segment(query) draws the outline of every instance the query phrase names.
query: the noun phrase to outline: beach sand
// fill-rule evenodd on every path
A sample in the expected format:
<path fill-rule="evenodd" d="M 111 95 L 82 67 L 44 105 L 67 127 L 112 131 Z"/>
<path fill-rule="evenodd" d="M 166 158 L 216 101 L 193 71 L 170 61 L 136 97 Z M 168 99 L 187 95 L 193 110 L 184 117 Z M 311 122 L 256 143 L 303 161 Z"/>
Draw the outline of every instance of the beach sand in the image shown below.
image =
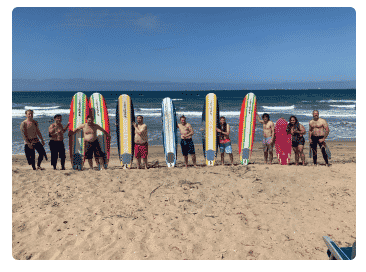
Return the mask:
<path fill-rule="evenodd" d="M 255 143 L 250 165 L 244 166 L 239 164 L 237 144 L 233 146 L 235 166 L 205 167 L 201 146 L 196 145 L 198 167 L 185 169 L 179 146 L 178 155 L 178 167 L 172 169 L 166 168 L 162 146 L 149 147 L 149 170 L 121 169 L 116 150 L 112 149 L 109 167 L 106 171 L 87 170 L 81 171 L 72 171 L 68 157 L 65 171 L 53 171 L 49 161 L 43 161 L 44 171 L 32 171 L 24 155 L 12 155 L 12 254 L 15 259 L 64 260 L 115 260 L 184 260 L 250 260 L 328 260 L 326 245 L 321 237 L 327 235 L 341 247 L 351 246 L 356 238 L 356 142 L 327 142 L 332 152 L 331 167 L 322 166 L 314 167 L 308 156 L 308 143 L 304 149 L 308 166 L 281 166 L 275 157 L 273 166 L 264 164 L 261 143 Z M 321 153 L 317 162 L 324 164 Z M 224 162 L 230 162 L 227 154 Z M 291 163 L 295 162 L 292 155 Z"/>

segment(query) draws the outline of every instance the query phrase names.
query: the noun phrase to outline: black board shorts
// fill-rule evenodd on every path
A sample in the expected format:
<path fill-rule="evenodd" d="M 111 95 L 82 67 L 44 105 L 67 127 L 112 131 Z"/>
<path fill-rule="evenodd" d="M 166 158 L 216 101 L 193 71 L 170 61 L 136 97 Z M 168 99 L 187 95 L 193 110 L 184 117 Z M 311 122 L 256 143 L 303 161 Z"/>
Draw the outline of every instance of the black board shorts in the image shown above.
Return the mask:
<path fill-rule="evenodd" d="M 94 142 L 90 142 L 86 141 L 85 143 L 86 147 L 85 158 L 88 159 L 92 159 L 93 157 L 93 152 L 95 158 L 102 157 L 103 157 L 104 159 L 105 155 L 102 151 L 98 140 L 97 138 Z"/>
<path fill-rule="evenodd" d="M 190 154 L 192 155 L 196 153 L 195 152 L 194 144 L 192 139 L 181 139 L 181 148 L 183 156 L 188 156 L 186 155 Z"/>

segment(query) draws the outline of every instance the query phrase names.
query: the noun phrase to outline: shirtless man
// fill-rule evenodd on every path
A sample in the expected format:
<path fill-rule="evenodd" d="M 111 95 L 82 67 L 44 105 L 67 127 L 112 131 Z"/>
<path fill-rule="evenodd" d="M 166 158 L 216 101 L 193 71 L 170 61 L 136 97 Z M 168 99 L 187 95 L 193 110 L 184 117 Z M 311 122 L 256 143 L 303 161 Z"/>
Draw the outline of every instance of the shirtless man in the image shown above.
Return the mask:
<path fill-rule="evenodd" d="M 233 156 L 232 152 L 231 141 L 229 136 L 230 132 L 230 128 L 229 124 L 226 123 L 226 121 L 225 117 L 221 117 L 220 120 L 220 129 L 216 128 L 217 132 L 220 132 L 219 139 L 221 155 L 221 164 L 224 165 L 224 158 L 225 152 L 229 155 L 232 167 L 234 165 L 233 162 Z"/>
<path fill-rule="evenodd" d="M 105 155 L 102 151 L 99 142 L 97 138 L 97 130 L 101 131 L 106 135 L 109 140 L 111 138 L 110 134 L 97 124 L 94 123 L 94 117 L 91 115 L 87 115 L 87 122 L 79 126 L 73 131 L 69 131 L 69 136 L 74 134 L 81 130 L 84 132 L 85 148 L 86 149 L 85 156 L 88 161 L 91 171 L 93 168 L 93 160 L 92 162 L 93 152 L 98 165 L 99 170 L 105 169 Z M 100 159 L 104 160 L 101 169 Z"/>
<path fill-rule="evenodd" d="M 257 121 L 263 124 L 263 145 L 264 157 L 265 163 L 267 163 L 268 157 L 269 154 L 269 164 L 272 164 L 273 156 L 273 150 L 274 140 L 273 142 L 274 134 L 274 124 L 270 119 L 269 115 L 265 112 L 262 116 L 262 120 L 257 113 Z"/>
<path fill-rule="evenodd" d="M 32 165 L 33 171 L 38 169 L 42 170 L 41 165 L 43 158 L 46 154 L 43 145 L 45 144 L 37 122 L 37 121 L 33 120 L 33 112 L 34 111 L 30 110 L 25 111 L 26 119 L 21 123 L 20 128 L 24 140 L 25 146 L 25 152 L 27 160 L 29 165 Z M 36 149 L 39 155 L 38 157 L 37 168 L 35 166 L 35 151 Z M 41 140 L 41 144 L 39 141 L 38 136 Z M 46 158 L 47 161 L 47 157 Z"/>
<path fill-rule="evenodd" d="M 62 170 L 65 170 L 65 149 L 63 141 L 63 134 L 67 131 L 69 124 L 66 125 L 65 128 L 62 126 L 62 116 L 58 114 L 54 116 L 54 123 L 50 125 L 49 129 L 49 133 L 50 139 L 49 143 L 51 154 L 51 166 L 52 164 L 54 170 L 56 170 L 57 161 L 58 157 L 61 159 L 61 164 Z"/>
<path fill-rule="evenodd" d="M 186 117 L 181 115 L 180 120 L 180 124 L 178 124 L 178 127 L 180 131 L 181 135 L 181 148 L 185 163 L 185 166 L 187 169 L 188 165 L 188 154 L 191 154 L 193 163 L 196 168 L 197 164 L 196 166 L 196 160 L 194 144 L 192 138 L 192 137 L 194 133 L 192 126 L 188 123 L 186 121 Z"/>
<path fill-rule="evenodd" d="M 310 147 L 313 153 L 313 162 L 316 167 L 317 165 L 317 146 L 318 144 L 321 149 L 321 151 L 325 162 L 327 166 L 329 166 L 328 157 L 326 153 L 326 145 L 325 140 L 329 134 L 330 131 L 327 122 L 323 119 L 319 117 L 319 111 L 315 110 L 313 112 L 313 118 L 314 119 L 309 122 L 309 135 Z"/>
<path fill-rule="evenodd" d="M 147 163 L 148 153 L 148 137 L 147 128 L 146 124 L 143 123 L 143 117 L 139 115 L 139 116 L 136 117 L 137 121 L 137 125 L 135 122 L 132 123 L 135 129 L 135 136 L 134 140 L 135 144 L 135 150 L 134 148 L 135 157 L 137 160 L 137 168 L 140 169 L 141 167 L 141 157 L 143 160 L 145 165 L 145 169 L 148 169 Z"/>

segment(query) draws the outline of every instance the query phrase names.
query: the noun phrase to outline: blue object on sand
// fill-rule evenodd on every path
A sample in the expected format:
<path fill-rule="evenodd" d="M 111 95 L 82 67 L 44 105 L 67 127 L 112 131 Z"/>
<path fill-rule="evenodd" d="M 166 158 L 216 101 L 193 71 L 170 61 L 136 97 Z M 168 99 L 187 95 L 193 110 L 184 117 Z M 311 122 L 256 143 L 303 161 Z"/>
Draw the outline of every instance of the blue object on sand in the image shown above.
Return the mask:
<path fill-rule="evenodd" d="M 331 238 L 327 236 L 323 236 L 323 239 L 326 244 L 328 248 L 328 255 L 330 260 L 351 260 L 355 258 L 356 254 L 356 242 L 354 242 L 352 247 L 344 247 L 340 248 L 333 242 Z"/>

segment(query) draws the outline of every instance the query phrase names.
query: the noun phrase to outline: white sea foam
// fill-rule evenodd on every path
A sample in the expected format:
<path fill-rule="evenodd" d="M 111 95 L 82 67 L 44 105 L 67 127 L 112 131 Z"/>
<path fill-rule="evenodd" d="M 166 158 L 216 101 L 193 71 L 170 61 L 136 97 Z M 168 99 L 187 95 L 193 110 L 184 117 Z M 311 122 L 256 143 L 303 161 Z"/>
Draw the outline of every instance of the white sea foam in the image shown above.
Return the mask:
<path fill-rule="evenodd" d="M 45 107 L 31 106 L 27 106 L 23 107 L 27 110 L 27 109 L 34 110 L 47 110 L 56 109 L 60 107 L 60 106 Z"/>
<path fill-rule="evenodd" d="M 172 99 L 172 101 L 182 101 L 184 99 Z"/>
<path fill-rule="evenodd" d="M 161 111 L 161 108 L 139 108 L 139 110 L 148 111 Z"/>
<path fill-rule="evenodd" d="M 329 105 L 333 107 L 346 108 L 354 108 L 357 106 L 355 105 Z"/>
<path fill-rule="evenodd" d="M 317 102 L 326 103 L 336 103 L 340 102 L 351 103 L 356 103 L 356 100 L 321 100 Z"/>
<path fill-rule="evenodd" d="M 57 114 L 65 115 L 70 113 L 70 110 L 68 109 L 52 109 L 48 110 L 35 110 L 33 114 L 34 117 L 44 116 L 48 116 L 52 117 Z M 16 117 L 14 118 L 21 117 L 25 117 L 25 110 L 23 109 L 12 109 L 12 117 Z"/>
<path fill-rule="evenodd" d="M 274 110 L 290 110 L 295 109 L 295 105 L 291 105 L 293 106 L 261 106 L 265 109 Z"/>

